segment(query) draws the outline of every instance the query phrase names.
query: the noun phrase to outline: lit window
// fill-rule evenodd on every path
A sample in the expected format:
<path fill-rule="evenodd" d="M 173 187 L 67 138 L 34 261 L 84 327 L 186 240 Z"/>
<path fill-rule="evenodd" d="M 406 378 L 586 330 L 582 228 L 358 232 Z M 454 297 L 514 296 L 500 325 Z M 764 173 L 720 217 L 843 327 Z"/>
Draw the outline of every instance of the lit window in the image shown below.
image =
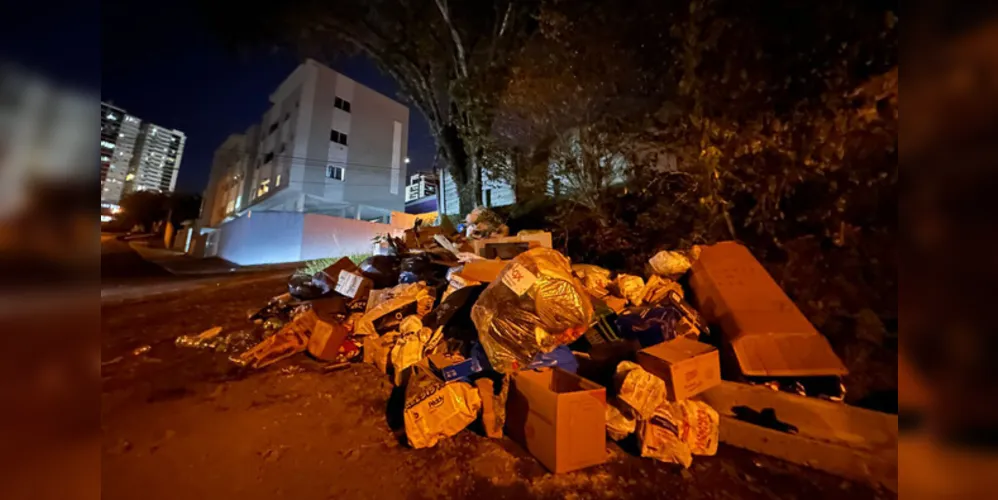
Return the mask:
<path fill-rule="evenodd" d="M 115 148 L 115 144 L 107 141 L 102 140 L 100 143 L 102 147 L 109 149 L 113 149 Z"/>
<path fill-rule="evenodd" d="M 117 121 L 118 117 L 113 114 L 114 113 L 109 113 L 108 115 L 108 119 L 112 121 Z"/>
<path fill-rule="evenodd" d="M 335 180 L 344 181 L 344 169 L 341 167 L 335 166 L 327 166 L 326 173 L 327 178 Z"/>
<path fill-rule="evenodd" d="M 276 177 L 275 183 L 275 187 L 277 187 L 281 185 L 281 181 L 282 177 L 280 173 Z"/>

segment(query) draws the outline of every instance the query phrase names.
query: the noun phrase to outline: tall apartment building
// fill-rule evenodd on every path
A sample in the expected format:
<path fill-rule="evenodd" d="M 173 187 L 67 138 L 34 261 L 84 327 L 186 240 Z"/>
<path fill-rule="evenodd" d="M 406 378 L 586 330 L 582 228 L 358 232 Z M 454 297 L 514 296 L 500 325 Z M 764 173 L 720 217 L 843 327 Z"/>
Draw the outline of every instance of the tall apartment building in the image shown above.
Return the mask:
<path fill-rule="evenodd" d="M 388 221 L 391 211 L 404 211 L 404 183 L 409 111 L 407 107 L 313 60 L 306 60 L 270 95 L 270 109 L 264 114 L 256 134 L 241 134 L 244 139 L 228 138 L 216 152 L 201 218 L 202 226 L 217 227 L 219 223 L 245 213 L 261 211 L 315 213 L 355 219 Z M 234 160 L 230 151 L 239 150 L 241 159 Z M 233 191 L 237 177 L 241 187 Z"/>
<path fill-rule="evenodd" d="M 172 191 L 175 187 L 186 138 L 182 132 L 146 122 L 118 107 L 101 102 L 100 172 L 101 176 L 101 204 L 117 204 L 125 194 L 138 190 Z"/>
<path fill-rule="evenodd" d="M 135 144 L 139 137 L 141 120 L 126 113 L 123 109 L 101 102 L 100 172 L 101 182 L 101 203 L 117 204 L 124 194 L 126 182 L 133 156 Z"/>
<path fill-rule="evenodd" d="M 136 146 L 130 171 L 131 177 L 126 182 L 126 192 L 146 190 L 169 192 L 174 191 L 186 140 L 186 136 L 180 131 L 162 127 L 148 122 L 143 124 Z"/>

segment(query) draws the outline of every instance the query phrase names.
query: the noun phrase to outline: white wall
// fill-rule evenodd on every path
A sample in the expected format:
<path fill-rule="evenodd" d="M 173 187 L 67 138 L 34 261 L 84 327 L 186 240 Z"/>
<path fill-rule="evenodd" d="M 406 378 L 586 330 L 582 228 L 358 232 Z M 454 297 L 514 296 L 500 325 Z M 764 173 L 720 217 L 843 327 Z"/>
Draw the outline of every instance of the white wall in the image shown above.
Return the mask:
<path fill-rule="evenodd" d="M 388 233 L 398 236 L 403 232 L 404 227 L 318 214 L 305 214 L 303 234 L 301 244 L 301 260 L 335 257 L 372 253 L 374 246 L 372 241 L 375 236 Z"/>
<path fill-rule="evenodd" d="M 250 265 L 287 262 L 293 262 L 301 260 L 303 221 L 304 214 L 293 212 L 274 212 L 258 211 L 225 223 L 221 226 L 217 256 L 240 265 Z"/>

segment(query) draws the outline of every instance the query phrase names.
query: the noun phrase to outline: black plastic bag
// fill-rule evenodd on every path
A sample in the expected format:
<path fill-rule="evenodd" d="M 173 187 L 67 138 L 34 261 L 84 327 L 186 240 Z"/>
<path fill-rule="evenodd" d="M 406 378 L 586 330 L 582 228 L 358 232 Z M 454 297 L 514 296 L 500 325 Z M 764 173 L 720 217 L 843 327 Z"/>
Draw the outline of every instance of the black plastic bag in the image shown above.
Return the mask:
<path fill-rule="evenodd" d="M 364 260 L 359 266 L 363 275 L 372 280 L 375 289 L 394 287 L 399 282 L 400 260 L 398 256 L 380 255 L 375 255 Z"/>
<path fill-rule="evenodd" d="M 317 286 L 313 281 L 313 277 L 296 274 L 291 276 L 288 281 L 288 289 L 290 294 L 295 298 L 299 300 L 312 300 L 323 296 L 324 292 L 322 286 Z"/>

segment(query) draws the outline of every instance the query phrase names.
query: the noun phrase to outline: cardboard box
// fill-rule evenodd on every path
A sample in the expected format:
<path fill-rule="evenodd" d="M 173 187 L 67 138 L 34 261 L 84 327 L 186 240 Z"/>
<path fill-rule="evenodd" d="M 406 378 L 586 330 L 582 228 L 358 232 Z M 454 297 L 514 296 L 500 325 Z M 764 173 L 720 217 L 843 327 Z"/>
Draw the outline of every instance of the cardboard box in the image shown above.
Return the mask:
<path fill-rule="evenodd" d="M 438 372 L 443 380 L 447 382 L 458 380 L 466 380 L 469 376 L 482 370 L 481 366 L 476 359 L 472 358 L 467 359 L 458 354 L 452 355 L 440 353 L 429 356 L 429 361 L 432 368 Z"/>
<path fill-rule="evenodd" d="M 745 247 L 735 242 L 723 242 L 705 248 L 693 266 L 690 283 L 695 295 L 697 307 L 709 324 L 719 325 L 723 339 L 732 350 L 743 375 L 769 377 L 792 376 L 845 375 L 847 370 L 826 339 L 812 325 L 760 264 Z"/>
<path fill-rule="evenodd" d="M 667 390 L 667 400 L 677 401 L 689 398 L 721 383 L 719 352 L 715 347 L 686 338 L 682 337 L 646 348 L 638 352 L 637 359 L 642 368 L 665 381 Z"/>
<path fill-rule="evenodd" d="M 307 347 L 308 352 L 319 359 L 327 361 L 334 361 L 339 353 L 340 346 L 342 346 L 348 335 L 347 330 L 338 321 L 323 319 L 318 319 L 312 329 L 312 333 L 309 339 Z"/>
<path fill-rule="evenodd" d="M 496 279 L 502 270 L 510 262 L 501 260 L 475 260 L 465 264 L 459 275 L 466 280 L 477 281 L 484 283 L 490 283 Z"/>
<path fill-rule="evenodd" d="M 518 372 L 513 378 L 507 405 L 506 429 L 509 436 L 524 447 L 552 472 L 561 473 L 600 464 L 606 462 L 605 424 L 606 396 L 604 387 L 559 368 L 547 368 L 543 370 Z"/>
<path fill-rule="evenodd" d="M 327 276 L 327 280 L 331 287 L 335 288 L 337 282 L 341 271 L 347 271 L 359 274 L 360 270 L 349 258 L 343 257 L 338 260 L 326 268 L 322 272 Z"/>
<path fill-rule="evenodd" d="M 518 255 L 525 252 L 531 248 L 531 242 L 505 242 L 501 243 L 487 243 L 483 250 L 482 256 L 488 259 L 512 259 Z"/>
<path fill-rule="evenodd" d="M 359 274 L 344 270 L 340 272 L 337 282 L 334 289 L 338 293 L 350 298 L 367 297 L 373 288 L 373 281 Z"/>
<path fill-rule="evenodd" d="M 535 232 L 526 234 L 519 234 L 515 236 L 494 237 L 474 240 L 470 240 L 472 248 L 472 253 L 489 258 L 486 254 L 486 247 L 491 244 L 518 243 L 527 243 L 529 249 L 539 247 L 548 248 L 552 248 L 552 236 L 550 232 Z"/>

